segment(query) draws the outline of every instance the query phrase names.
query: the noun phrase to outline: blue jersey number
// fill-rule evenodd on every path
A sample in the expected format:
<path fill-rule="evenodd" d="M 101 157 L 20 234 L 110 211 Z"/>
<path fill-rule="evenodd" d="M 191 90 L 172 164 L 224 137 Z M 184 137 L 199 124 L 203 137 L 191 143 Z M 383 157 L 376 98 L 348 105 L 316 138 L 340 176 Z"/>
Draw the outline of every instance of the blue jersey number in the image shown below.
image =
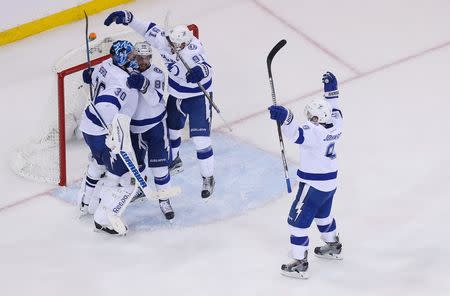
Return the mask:
<path fill-rule="evenodd" d="M 154 82 L 154 86 L 157 90 L 158 89 L 164 90 L 164 81 L 156 80 Z"/>
<path fill-rule="evenodd" d="M 337 155 L 336 154 L 334 151 L 335 145 L 335 143 L 330 143 L 327 148 L 325 156 L 331 159 L 335 159 Z"/>
<path fill-rule="evenodd" d="M 115 92 L 113 93 L 117 96 L 115 97 L 119 97 L 123 102 L 125 99 L 127 94 L 124 92 L 123 92 L 121 88 L 116 88 Z"/>

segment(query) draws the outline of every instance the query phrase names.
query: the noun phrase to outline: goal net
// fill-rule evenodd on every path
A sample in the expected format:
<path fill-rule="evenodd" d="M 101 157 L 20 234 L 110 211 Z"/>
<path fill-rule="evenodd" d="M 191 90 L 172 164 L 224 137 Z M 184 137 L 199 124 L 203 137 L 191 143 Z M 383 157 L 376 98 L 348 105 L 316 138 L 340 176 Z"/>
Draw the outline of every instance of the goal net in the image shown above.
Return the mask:
<path fill-rule="evenodd" d="M 64 187 L 67 183 L 67 163 L 70 158 L 67 154 L 67 145 L 73 141 L 79 141 L 82 137 L 78 129 L 78 124 L 82 113 L 89 102 L 89 85 L 84 84 L 82 77 L 82 71 L 87 68 L 86 55 L 86 47 L 83 45 L 78 48 L 71 50 L 56 62 L 53 68 L 55 75 L 57 89 L 48 102 L 42 125 L 41 131 L 24 144 L 15 150 L 11 162 L 11 167 L 16 174 L 36 181 L 57 184 Z M 110 57 L 109 52 L 112 43 L 117 40 L 127 40 L 133 43 L 144 40 L 141 36 L 132 31 L 124 31 L 114 35 L 90 41 L 90 55 L 92 67 Z M 152 62 L 165 71 L 165 67 L 157 51 L 154 51 Z M 196 25 L 192 24 L 187 27 L 198 37 L 198 29 Z"/>

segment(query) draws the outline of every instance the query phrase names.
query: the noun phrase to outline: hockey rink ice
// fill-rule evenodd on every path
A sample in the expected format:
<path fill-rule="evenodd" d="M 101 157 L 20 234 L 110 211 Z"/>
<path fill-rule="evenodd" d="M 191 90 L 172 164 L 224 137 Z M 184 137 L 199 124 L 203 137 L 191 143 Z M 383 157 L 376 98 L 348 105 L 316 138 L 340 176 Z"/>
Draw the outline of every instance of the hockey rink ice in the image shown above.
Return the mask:
<path fill-rule="evenodd" d="M 123 7 L 131 11 L 140 19 L 163 23 L 167 9 L 171 10 L 173 19 L 198 25 L 203 43 L 215 72 L 214 97 L 224 116 L 232 125 L 233 132 L 227 131 L 217 115 L 213 121 L 217 185 L 213 198 L 206 203 L 200 200 L 201 182 L 191 142 L 184 142 L 181 152 L 186 171 L 172 179 L 183 188 L 183 196 L 172 202 L 176 216 L 173 225 L 164 221 L 156 203 L 145 202 L 141 205 L 132 205 L 126 217 L 131 229 L 126 237 L 114 237 L 94 232 L 90 218 L 79 219 L 77 209 L 72 203 L 76 188 L 87 162 L 87 150 L 81 142 L 69 145 L 69 186 L 65 189 L 26 180 L 13 174 L 9 166 L 12 151 L 33 136 L 40 127 L 49 98 L 56 95 L 52 67 L 55 60 L 84 43 L 84 20 L 0 47 L 3 70 L 0 74 L 1 107 L 0 184 L 3 191 L 0 201 L 0 295 L 206 295 L 284 296 L 291 295 L 448 295 L 450 288 L 450 237 L 447 225 L 450 214 L 450 153 L 449 120 L 450 0 L 379 1 L 219 0 L 165 0 L 138 0 Z M 343 137 L 337 149 L 340 166 L 333 212 L 343 246 L 344 261 L 328 261 L 309 255 L 309 280 L 298 280 L 280 276 L 280 266 L 288 261 L 289 235 L 286 219 L 294 194 L 286 194 L 276 128 L 267 111 L 271 98 L 266 66 L 266 55 L 281 38 L 288 43 L 275 57 L 272 68 L 278 101 L 303 119 L 304 104 L 322 93 L 321 74 L 330 70 L 337 76 L 344 119 Z M 123 29 L 119 26 L 105 27 L 102 22 L 112 9 L 90 17 L 90 27 L 100 38 Z M 287 157 L 293 184 L 298 158 L 296 144 L 286 143 Z M 321 244 L 315 224 L 310 228 L 310 249 Z"/>
<path fill-rule="evenodd" d="M 200 196 L 201 186 L 200 170 L 197 162 L 195 146 L 192 141 L 186 141 L 182 146 L 180 153 L 183 160 L 184 171 L 171 177 L 171 185 L 181 187 L 183 192 L 180 196 L 170 199 L 176 215 L 175 219 L 169 224 L 161 212 L 157 200 L 132 203 L 124 214 L 124 218 L 130 230 L 152 230 L 160 228 L 176 228 L 220 221 L 237 215 L 244 214 L 249 210 L 260 207 L 281 196 L 285 188 L 284 181 L 272 186 L 260 186 L 265 183 L 272 184 L 274 179 L 280 179 L 279 171 L 272 169 L 281 165 L 281 160 L 278 156 L 237 140 L 228 135 L 219 132 L 212 136 L 216 158 L 215 175 L 217 183 L 214 194 L 215 200 L 203 201 Z M 76 196 L 81 182 L 75 182 L 67 187 L 54 189 L 50 194 L 72 204 L 76 205 Z M 295 177 L 295 172 L 291 172 L 291 179 Z M 87 220 L 92 221 L 91 217 L 86 217 Z"/>

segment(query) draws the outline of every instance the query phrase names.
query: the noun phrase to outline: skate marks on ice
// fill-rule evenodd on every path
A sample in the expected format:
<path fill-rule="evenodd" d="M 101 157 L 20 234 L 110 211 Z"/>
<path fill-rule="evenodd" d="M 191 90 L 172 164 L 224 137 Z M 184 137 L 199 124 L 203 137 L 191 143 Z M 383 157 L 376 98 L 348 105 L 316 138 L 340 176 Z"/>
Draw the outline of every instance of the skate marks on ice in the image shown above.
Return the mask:
<path fill-rule="evenodd" d="M 216 185 L 214 195 L 206 202 L 201 197 L 202 180 L 193 142 L 189 140 L 182 143 L 180 154 L 184 168 L 183 172 L 172 176 L 173 185 L 182 187 L 182 192 L 180 196 L 170 200 L 175 213 L 175 217 L 170 224 L 161 212 L 157 201 L 138 201 L 130 205 L 125 212 L 124 217 L 131 230 L 150 230 L 164 228 L 190 226 L 218 221 L 242 214 L 251 209 L 261 207 L 284 194 L 283 174 L 281 161 L 277 155 L 266 152 L 248 144 L 243 143 L 236 139 L 224 133 L 217 133 L 212 136 L 215 161 L 215 173 Z M 53 195 L 75 205 L 76 195 L 81 183 L 77 182 L 65 188 L 59 188 L 51 193 Z"/>

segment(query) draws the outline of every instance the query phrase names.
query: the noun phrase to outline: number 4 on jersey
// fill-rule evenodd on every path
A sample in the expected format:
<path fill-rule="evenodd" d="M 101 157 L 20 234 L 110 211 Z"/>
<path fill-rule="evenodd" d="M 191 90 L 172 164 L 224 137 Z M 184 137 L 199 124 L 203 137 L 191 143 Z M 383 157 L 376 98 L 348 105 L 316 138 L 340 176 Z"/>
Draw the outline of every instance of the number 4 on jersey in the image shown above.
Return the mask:
<path fill-rule="evenodd" d="M 331 159 L 335 159 L 337 155 L 336 154 L 335 152 L 334 154 L 335 143 L 333 142 L 334 143 L 330 143 L 327 148 L 325 156 Z"/>

